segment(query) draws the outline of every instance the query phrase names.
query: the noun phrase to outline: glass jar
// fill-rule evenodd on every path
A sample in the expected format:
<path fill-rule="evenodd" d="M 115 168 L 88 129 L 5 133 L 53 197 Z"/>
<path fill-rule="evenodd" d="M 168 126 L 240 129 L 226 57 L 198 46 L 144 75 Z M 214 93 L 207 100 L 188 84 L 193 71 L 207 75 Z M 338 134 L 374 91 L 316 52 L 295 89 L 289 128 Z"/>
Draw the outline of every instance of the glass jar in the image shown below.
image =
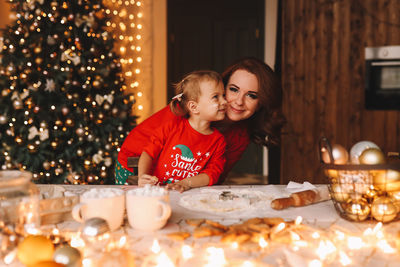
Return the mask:
<path fill-rule="evenodd" d="M 32 175 L 30 172 L 14 170 L 6 170 L 4 171 L 0 171 L 0 220 L 6 225 L 12 226 L 18 232 L 22 231 L 24 232 L 30 228 L 38 228 L 40 225 L 40 215 L 39 210 L 40 192 L 36 185 L 31 182 Z"/>

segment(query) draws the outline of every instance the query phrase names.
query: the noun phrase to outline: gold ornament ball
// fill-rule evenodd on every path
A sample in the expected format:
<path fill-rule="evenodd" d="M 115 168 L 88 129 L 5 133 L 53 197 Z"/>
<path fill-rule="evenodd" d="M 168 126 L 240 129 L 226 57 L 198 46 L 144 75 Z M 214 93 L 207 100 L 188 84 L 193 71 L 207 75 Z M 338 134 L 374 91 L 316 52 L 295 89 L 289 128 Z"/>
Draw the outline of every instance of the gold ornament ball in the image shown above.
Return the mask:
<path fill-rule="evenodd" d="M 35 59 L 35 63 L 39 65 L 43 62 L 43 59 L 38 57 L 38 58 Z"/>
<path fill-rule="evenodd" d="M 385 156 L 383 152 L 380 149 L 376 148 L 368 148 L 363 151 L 359 157 L 359 160 L 360 164 L 369 164 L 367 165 L 381 164 L 385 163 Z"/>
<path fill-rule="evenodd" d="M 21 144 L 22 142 L 22 138 L 18 136 L 15 138 L 15 142 L 18 144 Z"/>
<path fill-rule="evenodd" d="M 100 82 L 96 80 L 94 81 L 93 82 L 93 87 L 98 88 L 99 88 L 100 84 Z"/>
<path fill-rule="evenodd" d="M 84 130 L 83 128 L 77 128 L 76 130 L 76 134 L 81 137 L 82 136 L 83 136 L 85 131 Z"/>
<path fill-rule="evenodd" d="M 34 48 L 34 53 L 38 54 L 39 53 L 42 51 L 40 47 L 38 46 Z"/>
<path fill-rule="evenodd" d="M 332 169 L 325 169 L 324 172 L 325 176 L 327 176 L 330 180 L 331 178 L 331 183 L 336 183 L 339 176 L 339 174 L 338 170 Z"/>
<path fill-rule="evenodd" d="M 394 203 L 392 199 L 388 197 L 379 197 L 374 200 L 371 207 L 371 213 L 372 215 L 376 220 L 384 223 L 392 221 L 397 215 L 398 211 L 397 207 Z"/>
<path fill-rule="evenodd" d="M 350 150 L 350 159 L 351 163 L 356 164 L 360 164 L 359 159 L 359 157 L 364 150 L 370 148 L 375 148 L 380 149 L 376 144 L 370 141 L 360 141 L 353 145 L 351 149 Z"/>
<path fill-rule="evenodd" d="M 375 187 L 385 192 L 387 192 L 400 191 L 400 172 L 395 170 L 388 169 L 388 170 L 377 171 L 373 177 L 373 181 L 374 187 Z"/>
<path fill-rule="evenodd" d="M 87 182 L 90 183 L 94 182 L 95 181 L 95 177 L 92 175 L 88 175 L 87 178 Z"/>
<path fill-rule="evenodd" d="M 77 149 L 77 156 L 81 157 L 81 155 L 82 157 L 84 153 L 82 149 Z"/>
<path fill-rule="evenodd" d="M 56 149 L 58 145 L 58 142 L 56 141 L 52 141 L 50 144 L 53 149 Z"/>
<path fill-rule="evenodd" d="M 338 202 L 347 202 L 349 198 L 349 195 L 343 187 L 342 185 L 338 184 L 332 184 L 331 186 L 332 194 L 332 198 Z"/>
<path fill-rule="evenodd" d="M 28 144 L 28 146 L 27 147 L 30 153 L 35 153 L 37 151 L 37 147 L 33 144 Z"/>
<path fill-rule="evenodd" d="M 48 126 L 47 122 L 43 121 L 41 122 L 40 123 L 40 127 L 44 129 L 46 129 Z"/>
<path fill-rule="evenodd" d="M 88 170 L 89 169 L 91 168 L 91 164 L 92 164 L 91 160 L 87 159 L 85 160 L 84 161 L 84 168 Z"/>
<path fill-rule="evenodd" d="M 67 107 L 63 107 L 61 111 L 62 111 L 62 113 L 64 116 L 68 114 L 69 112 L 69 108 Z"/>
<path fill-rule="evenodd" d="M 71 119 L 67 119 L 65 123 L 66 123 L 67 126 L 73 126 L 74 124 L 73 120 Z"/>
<path fill-rule="evenodd" d="M 23 241 L 19 243 L 17 250 L 17 256 L 20 261 L 24 264 L 30 266 L 37 263 L 42 261 L 51 260 L 54 250 L 53 242 L 49 239 L 44 236 L 38 235 L 28 235 Z"/>
<path fill-rule="evenodd" d="M 331 149 L 332 153 L 333 160 L 333 164 L 345 164 L 348 162 L 349 156 L 348 152 L 343 146 L 338 144 L 333 144 Z M 326 163 L 332 163 L 328 152 L 325 148 L 322 152 L 322 160 Z"/>
<path fill-rule="evenodd" d="M 49 170 L 51 167 L 51 166 L 50 162 L 46 161 L 44 162 L 43 163 L 43 167 L 45 170 Z"/>
<path fill-rule="evenodd" d="M 390 192 L 388 195 L 393 201 L 396 206 L 398 210 L 399 213 L 400 211 L 400 191 L 396 191 L 398 192 Z"/>
<path fill-rule="evenodd" d="M 373 188 L 369 188 L 365 194 L 365 198 L 366 197 L 370 200 L 372 200 L 378 197 L 379 196 L 379 192 L 375 189 Z"/>
<path fill-rule="evenodd" d="M 63 169 L 61 168 L 56 168 L 55 170 L 55 174 L 58 175 L 59 175 L 63 173 Z"/>
<path fill-rule="evenodd" d="M 357 198 L 359 199 L 350 199 L 346 205 L 345 210 L 347 217 L 354 221 L 363 221 L 367 218 L 370 213 L 370 207 L 368 203 L 365 199 L 361 198 Z"/>
<path fill-rule="evenodd" d="M 59 263 L 55 262 L 57 261 L 47 260 L 49 261 L 41 261 L 36 263 L 32 265 L 29 265 L 29 267 L 65 267 L 66 265 Z"/>
<path fill-rule="evenodd" d="M 13 101 L 13 107 L 16 109 L 22 109 L 23 107 L 23 105 L 21 101 L 17 99 Z"/>

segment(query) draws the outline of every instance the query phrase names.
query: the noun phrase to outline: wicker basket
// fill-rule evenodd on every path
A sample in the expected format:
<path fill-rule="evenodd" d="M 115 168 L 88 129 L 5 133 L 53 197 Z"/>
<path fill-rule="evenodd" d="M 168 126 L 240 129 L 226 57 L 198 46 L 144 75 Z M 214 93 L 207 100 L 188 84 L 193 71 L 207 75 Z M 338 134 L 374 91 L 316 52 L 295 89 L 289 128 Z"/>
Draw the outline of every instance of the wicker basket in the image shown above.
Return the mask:
<path fill-rule="evenodd" d="M 353 221 L 359 221 L 374 220 L 384 222 L 388 222 L 400 219 L 400 164 L 396 163 L 391 164 L 369 165 L 345 165 L 323 164 L 324 172 L 329 181 L 328 186 L 335 208 L 342 218 Z"/>
<path fill-rule="evenodd" d="M 330 157 L 330 162 L 333 162 L 332 150 L 328 141 L 325 137 L 320 140 L 319 153 L 323 170 L 325 175 L 328 179 L 328 186 L 334 206 L 340 216 L 348 220 L 360 222 L 361 221 L 379 221 L 384 223 L 394 221 L 400 219 L 400 163 L 396 162 L 384 164 L 369 165 L 361 164 L 345 164 L 341 165 L 335 164 L 327 164 L 322 161 L 322 151 L 328 152 Z"/>

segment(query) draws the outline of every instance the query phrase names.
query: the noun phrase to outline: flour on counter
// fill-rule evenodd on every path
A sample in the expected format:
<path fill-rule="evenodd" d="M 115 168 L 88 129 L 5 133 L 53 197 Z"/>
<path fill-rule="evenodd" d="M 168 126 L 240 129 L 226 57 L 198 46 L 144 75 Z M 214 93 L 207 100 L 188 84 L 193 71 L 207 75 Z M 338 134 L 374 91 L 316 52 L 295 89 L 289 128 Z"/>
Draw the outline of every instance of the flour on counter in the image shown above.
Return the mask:
<path fill-rule="evenodd" d="M 223 190 L 205 189 L 196 194 L 187 195 L 180 197 L 179 204 L 183 207 L 192 210 L 200 211 L 204 212 L 221 213 L 239 212 L 263 209 L 267 209 L 270 205 L 270 202 L 275 198 L 274 195 L 269 194 L 259 191 L 244 189 L 229 189 Z"/>

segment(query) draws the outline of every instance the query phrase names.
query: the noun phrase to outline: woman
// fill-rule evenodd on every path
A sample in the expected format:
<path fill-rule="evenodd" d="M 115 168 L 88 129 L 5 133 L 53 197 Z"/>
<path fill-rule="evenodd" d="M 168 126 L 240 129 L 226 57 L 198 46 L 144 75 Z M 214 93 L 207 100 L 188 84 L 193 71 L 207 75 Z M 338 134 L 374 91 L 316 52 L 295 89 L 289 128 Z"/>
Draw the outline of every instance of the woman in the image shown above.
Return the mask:
<path fill-rule="evenodd" d="M 263 62 L 254 58 L 243 58 L 230 66 L 222 73 L 226 93 L 227 107 L 225 119 L 214 123 L 214 126 L 224 135 L 227 145 L 225 156 L 226 160 L 224 170 L 220 177 L 218 183 L 222 183 L 227 175 L 234 165 L 240 158 L 250 141 L 263 145 L 276 144 L 279 140 L 281 127 L 283 126 L 285 120 L 281 110 L 282 98 L 282 91 L 279 80 L 271 68 Z M 133 156 L 138 157 L 142 153 L 144 145 L 147 143 L 153 131 L 158 125 L 160 121 L 171 120 L 176 120 L 176 117 L 167 106 L 150 117 L 141 123 L 132 130 L 126 138 L 119 153 L 116 169 L 116 174 L 121 173 L 124 175 L 135 175 L 132 168 L 127 168 L 127 158 Z M 173 189 L 182 190 L 178 183 L 169 186 Z"/>

